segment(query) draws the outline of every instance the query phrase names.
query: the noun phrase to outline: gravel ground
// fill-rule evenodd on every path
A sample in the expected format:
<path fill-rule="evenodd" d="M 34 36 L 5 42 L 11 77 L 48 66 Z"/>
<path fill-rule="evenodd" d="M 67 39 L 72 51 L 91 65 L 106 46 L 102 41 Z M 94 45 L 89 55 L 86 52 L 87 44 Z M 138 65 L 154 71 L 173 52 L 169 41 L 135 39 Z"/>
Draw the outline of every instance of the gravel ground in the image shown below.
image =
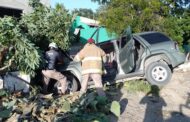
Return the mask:
<path fill-rule="evenodd" d="M 118 92 L 117 100 L 120 100 L 121 108 L 121 115 L 119 118 L 111 117 L 111 121 L 114 122 L 190 122 L 190 79 L 189 74 L 190 76 L 190 71 L 182 72 L 184 71 L 175 71 L 169 84 L 168 84 L 163 88 L 159 91 L 159 96 L 155 96 L 151 94 L 141 93 L 142 92 L 136 93 L 128 93 L 126 89 L 124 88 L 120 89 Z"/>

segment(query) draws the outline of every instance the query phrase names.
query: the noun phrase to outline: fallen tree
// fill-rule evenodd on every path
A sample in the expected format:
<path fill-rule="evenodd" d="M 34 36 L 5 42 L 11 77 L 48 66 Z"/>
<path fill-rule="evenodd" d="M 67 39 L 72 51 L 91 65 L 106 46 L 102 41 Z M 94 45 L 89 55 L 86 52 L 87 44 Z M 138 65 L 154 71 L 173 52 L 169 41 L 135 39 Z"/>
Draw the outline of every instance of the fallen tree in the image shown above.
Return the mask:
<path fill-rule="evenodd" d="M 30 74 L 34 74 L 34 72 L 33 72 L 38 66 L 40 62 L 40 56 L 37 50 L 38 48 L 31 42 L 27 36 L 22 30 L 19 26 L 18 22 L 14 18 L 10 17 L 5 17 L 0 19 L 0 38 L 1 42 L 0 43 L 1 47 L 3 50 L 1 53 L 1 66 L 0 71 L 7 69 L 17 69 Z"/>
<path fill-rule="evenodd" d="M 39 0 L 30 0 L 30 6 L 33 7 L 33 12 L 27 14 L 23 14 L 19 20 L 12 17 L 8 17 L 0 18 L 0 73 L 2 74 L 3 72 L 10 71 L 18 70 L 27 74 L 34 76 L 35 70 L 43 66 L 43 58 L 42 53 L 47 49 L 49 42 L 56 42 L 61 49 L 65 50 L 69 48 L 69 29 L 71 21 L 71 17 L 66 9 L 61 5 L 57 5 L 55 9 L 47 7 L 41 4 Z"/>

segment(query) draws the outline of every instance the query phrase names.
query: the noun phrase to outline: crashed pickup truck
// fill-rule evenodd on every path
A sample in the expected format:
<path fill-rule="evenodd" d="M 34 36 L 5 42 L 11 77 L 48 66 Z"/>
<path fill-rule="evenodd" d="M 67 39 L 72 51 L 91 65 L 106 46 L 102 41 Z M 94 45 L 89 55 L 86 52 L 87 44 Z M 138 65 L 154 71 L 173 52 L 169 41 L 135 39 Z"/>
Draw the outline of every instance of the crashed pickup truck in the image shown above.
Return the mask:
<path fill-rule="evenodd" d="M 104 63 L 104 67 L 107 73 L 103 75 L 103 83 L 110 84 L 118 82 L 123 82 L 131 78 L 139 78 L 146 79 L 150 84 L 159 86 L 163 86 L 167 84 L 171 79 L 173 70 L 180 64 L 184 63 L 185 59 L 185 55 L 179 50 L 177 43 L 170 38 L 164 34 L 159 32 L 145 32 L 129 35 L 124 35 L 120 38 L 107 41 L 96 44 L 106 52 L 107 61 Z M 68 76 L 68 90 L 73 91 L 77 91 L 80 87 L 82 81 L 81 76 L 81 62 L 68 61 L 68 65 L 59 67 L 59 71 Z M 89 82 L 89 86 L 93 85 L 93 82 Z"/>

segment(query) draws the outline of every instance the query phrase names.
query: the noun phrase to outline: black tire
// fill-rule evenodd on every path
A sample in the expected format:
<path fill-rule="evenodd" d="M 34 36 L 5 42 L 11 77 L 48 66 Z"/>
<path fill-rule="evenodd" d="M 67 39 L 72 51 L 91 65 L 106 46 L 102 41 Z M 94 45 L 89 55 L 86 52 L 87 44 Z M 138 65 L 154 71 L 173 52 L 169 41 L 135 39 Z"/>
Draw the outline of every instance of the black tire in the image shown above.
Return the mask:
<path fill-rule="evenodd" d="M 145 76 L 148 82 L 152 85 L 163 86 L 167 84 L 171 79 L 172 74 L 171 70 L 167 64 L 160 62 L 152 62 L 154 63 L 150 63 L 147 67 L 145 72 Z"/>
<path fill-rule="evenodd" d="M 67 78 L 67 85 L 66 94 L 68 94 L 72 92 L 75 92 L 79 90 L 79 85 L 76 78 L 71 74 L 64 74 Z M 57 81 L 54 86 L 54 87 L 55 90 L 54 90 L 57 94 L 58 92 L 58 87 L 61 86 L 59 82 Z"/>

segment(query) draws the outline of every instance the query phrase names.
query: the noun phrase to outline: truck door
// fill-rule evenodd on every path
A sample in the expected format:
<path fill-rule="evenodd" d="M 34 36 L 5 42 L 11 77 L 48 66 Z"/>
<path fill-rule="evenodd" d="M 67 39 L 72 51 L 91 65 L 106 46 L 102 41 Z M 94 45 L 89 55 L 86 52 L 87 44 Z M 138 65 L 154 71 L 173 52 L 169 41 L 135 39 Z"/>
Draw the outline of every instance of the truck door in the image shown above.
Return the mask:
<path fill-rule="evenodd" d="M 126 74 L 130 72 L 134 69 L 135 65 L 134 56 L 135 51 L 134 53 L 134 42 L 133 38 L 128 39 L 127 37 L 122 37 L 122 39 L 120 39 L 119 44 L 119 59 L 121 68 L 122 68 L 124 73 Z"/>

